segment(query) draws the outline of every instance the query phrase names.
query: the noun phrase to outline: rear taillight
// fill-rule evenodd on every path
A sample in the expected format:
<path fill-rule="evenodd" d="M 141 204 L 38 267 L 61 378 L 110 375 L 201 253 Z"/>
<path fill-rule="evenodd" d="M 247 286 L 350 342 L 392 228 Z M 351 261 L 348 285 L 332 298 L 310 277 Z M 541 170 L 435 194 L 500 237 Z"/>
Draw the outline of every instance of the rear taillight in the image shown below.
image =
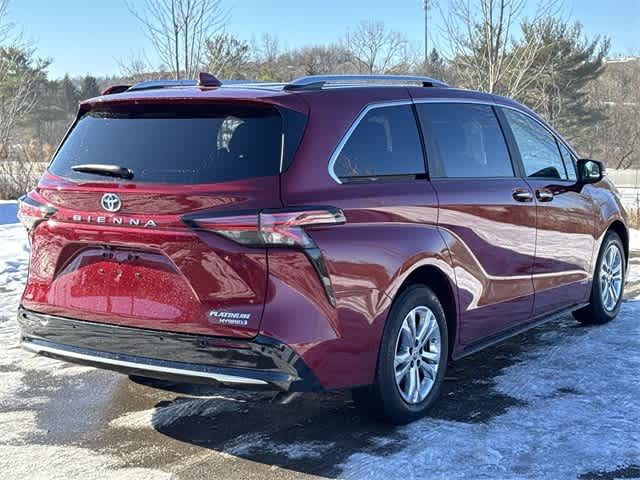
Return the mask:
<path fill-rule="evenodd" d="M 210 231 L 243 245 L 259 247 L 285 247 L 296 248 L 304 251 L 313 265 L 321 280 L 328 298 L 332 305 L 336 306 L 330 279 L 321 251 L 306 230 L 310 228 L 344 224 L 346 220 L 342 210 L 332 207 L 306 207 L 302 209 L 286 210 L 264 210 L 256 213 L 220 216 L 203 214 L 185 217 L 184 221 L 194 228 Z"/>
<path fill-rule="evenodd" d="M 264 210 L 257 213 L 219 216 L 215 215 L 198 215 L 185 217 L 185 222 L 195 228 L 204 229 L 216 233 L 243 245 L 256 246 L 294 247 L 305 249 L 316 247 L 315 243 L 306 232 L 305 228 L 344 224 L 346 220 L 343 213 L 340 209 L 323 207 L 297 210 Z"/>
<path fill-rule="evenodd" d="M 32 193 L 22 196 L 18 201 L 18 210 L 17 215 L 18 219 L 24 226 L 30 233 L 39 223 L 48 219 L 55 214 L 56 209 L 37 200 Z"/>

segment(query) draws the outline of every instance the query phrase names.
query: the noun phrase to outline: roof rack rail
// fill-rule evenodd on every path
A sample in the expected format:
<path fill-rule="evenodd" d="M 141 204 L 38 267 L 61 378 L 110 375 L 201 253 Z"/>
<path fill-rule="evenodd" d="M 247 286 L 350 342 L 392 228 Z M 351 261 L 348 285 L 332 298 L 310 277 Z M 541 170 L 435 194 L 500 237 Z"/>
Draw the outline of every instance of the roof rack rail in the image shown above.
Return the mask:
<path fill-rule="evenodd" d="M 332 85 L 338 87 L 370 85 L 406 85 L 419 84 L 424 87 L 449 87 L 445 82 L 425 76 L 385 75 L 317 75 L 315 76 L 307 76 L 298 78 L 288 83 L 284 86 L 284 90 L 292 91 L 301 90 L 316 90 Z"/>
<path fill-rule="evenodd" d="M 218 87 L 222 85 L 221 81 L 211 74 L 206 72 L 200 72 L 198 76 L 198 80 L 187 80 L 183 79 L 175 80 L 152 80 L 139 82 L 130 87 L 127 91 L 137 91 L 161 89 L 166 88 L 191 86 L 210 87 Z"/>
<path fill-rule="evenodd" d="M 130 87 L 127 91 L 138 91 L 159 89 L 176 87 L 187 86 L 197 86 L 197 81 L 193 80 L 149 80 L 145 81 L 139 82 Z"/>

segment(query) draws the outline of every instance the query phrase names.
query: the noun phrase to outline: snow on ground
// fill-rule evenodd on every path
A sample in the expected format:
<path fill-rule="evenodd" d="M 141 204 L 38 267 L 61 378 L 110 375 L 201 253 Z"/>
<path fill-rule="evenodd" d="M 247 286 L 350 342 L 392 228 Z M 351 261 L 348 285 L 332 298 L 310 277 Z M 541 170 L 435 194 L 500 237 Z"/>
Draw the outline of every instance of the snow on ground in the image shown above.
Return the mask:
<path fill-rule="evenodd" d="M 2 332 L 3 323 L 16 311 L 9 308 L 15 304 L 16 296 L 20 294 L 24 285 L 27 273 L 28 245 L 25 231 L 21 224 L 17 223 L 15 202 L 1 201 L 0 206 L 0 332 Z"/>
<path fill-rule="evenodd" d="M 630 245 L 630 250 L 639 251 L 640 251 L 640 230 L 635 229 L 631 229 L 630 232 L 630 237 L 629 241 Z"/>
<path fill-rule="evenodd" d="M 46 438 L 47 432 L 38 429 L 36 405 L 48 401 L 43 397 L 23 397 L 22 393 L 30 386 L 24 382 L 26 375 L 32 371 L 45 371 L 54 376 L 79 376 L 92 369 L 82 367 L 68 366 L 56 361 L 34 356 L 20 349 L 17 343 L 17 328 L 15 319 L 19 298 L 27 276 L 28 244 L 24 228 L 16 223 L 15 202 L 0 202 L 0 408 L 4 410 L 0 414 L 0 475 L 2 479 L 66 480 L 72 478 L 116 480 L 130 478 L 143 480 L 168 479 L 170 475 L 162 471 L 140 468 L 121 468 L 124 463 L 122 459 L 116 456 L 70 445 L 61 446 L 35 442 L 33 438 Z"/>
<path fill-rule="evenodd" d="M 367 443 L 377 445 L 375 449 L 359 447 L 339 466 L 340 477 L 353 479 L 436 478 L 564 479 L 578 477 L 586 472 L 608 472 L 640 465 L 640 321 L 640 296 L 626 301 L 618 318 L 607 326 L 579 327 L 568 319 L 554 328 L 546 329 L 493 378 L 495 393 L 517 400 L 506 411 L 481 422 L 467 422 L 427 418 L 370 439 Z M 0 469 L 2 478 L 93 479 L 146 479 L 169 478 L 170 474 L 159 468 L 136 468 L 128 455 L 119 455 L 116 446 L 103 450 L 69 442 L 57 443 L 50 440 L 39 419 L 44 404 L 48 409 L 61 408 L 60 404 L 47 402 L 63 384 L 76 381 L 90 393 L 92 368 L 76 367 L 34 356 L 19 349 L 16 340 L 15 312 L 27 272 L 28 245 L 21 225 L 7 224 L 0 226 Z M 173 425 L 192 418 L 224 417 L 252 405 L 250 393 L 234 393 L 233 397 L 215 396 L 205 399 L 179 399 L 162 406 L 128 410 L 94 427 L 133 434 L 143 431 L 145 436 L 170 431 Z M 304 441 L 275 440 L 270 435 L 249 431 L 236 437 L 219 453 L 233 470 L 241 459 L 259 451 L 284 456 L 302 466 L 314 459 L 333 463 L 332 452 L 339 447 L 340 433 L 333 439 L 318 440 L 312 436 Z M 54 380 L 33 394 L 29 379 L 35 371 Z M 15 218 L 15 205 L 3 201 L 0 205 L 0 221 Z M 640 230 L 631 234 L 631 247 L 637 259 L 640 254 Z M 635 262 L 632 258 L 631 279 L 636 281 Z M 102 400 L 107 405 L 113 401 L 107 394 Z M 203 458 L 212 453 L 205 452 L 196 454 Z"/>
<path fill-rule="evenodd" d="M 403 428 L 402 433 L 412 441 L 401 452 L 382 457 L 356 453 L 343 466 L 343 475 L 348 478 L 388 479 L 402 472 L 404 480 L 424 478 L 426 470 L 431 478 L 514 478 L 529 479 L 552 478 L 577 478 L 582 472 L 611 471 L 617 467 L 640 464 L 640 353 L 638 348 L 640 336 L 640 302 L 632 301 L 625 304 L 620 315 L 615 321 L 605 326 L 580 328 L 570 334 L 561 330 L 546 332 L 539 347 L 528 350 L 514 365 L 507 367 L 497 379 L 496 391 L 525 402 L 484 423 L 473 424 L 425 419 Z"/>
<path fill-rule="evenodd" d="M 606 472 L 640 463 L 640 296 L 627 300 L 615 321 L 603 326 L 577 328 L 568 334 L 564 329 L 550 330 L 542 336 L 540 345 L 524 352 L 513 365 L 504 369 L 496 379 L 495 391 L 524 402 L 521 406 L 511 407 L 507 412 L 484 423 L 473 424 L 426 419 L 400 429 L 406 437 L 414 440 L 398 453 L 383 457 L 356 453 L 342 467 L 345 478 L 391 479 L 401 471 L 403 479 L 424 478 L 426 470 L 431 478 L 511 478 L 528 479 L 551 478 L 576 478 L 583 472 Z M 632 230 L 630 237 L 632 256 L 628 278 L 631 283 L 640 280 L 640 267 L 633 257 L 640 255 L 640 230 Z M 623 478 L 638 478 L 635 473 Z"/>
<path fill-rule="evenodd" d="M 169 427 L 181 418 L 192 416 L 200 416 L 205 417 L 238 410 L 247 400 L 236 397 L 234 398 L 216 395 L 205 399 L 190 399 L 183 401 L 177 401 L 165 407 L 127 413 L 111 421 L 109 425 L 116 428 L 128 428 L 132 429 L 143 428 L 150 428 L 159 429 Z"/>
<path fill-rule="evenodd" d="M 0 200 L 0 225 L 4 225 L 17 223 L 18 221 L 16 216 L 17 212 L 17 205 L 16 201 L 10 200 Z"/>

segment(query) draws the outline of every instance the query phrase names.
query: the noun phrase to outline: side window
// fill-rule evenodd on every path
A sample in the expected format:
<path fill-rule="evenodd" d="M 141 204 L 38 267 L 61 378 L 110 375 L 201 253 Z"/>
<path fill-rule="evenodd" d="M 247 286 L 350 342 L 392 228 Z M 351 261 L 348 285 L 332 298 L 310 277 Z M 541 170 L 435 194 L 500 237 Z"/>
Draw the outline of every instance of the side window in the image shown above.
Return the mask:
<path fill-rule="evenodd" d="M 373 108 L 360 121 L 339 153 L 334 165 L 334 172 L 341 179 L 364 177 L 425 174 L 424 160 L 415 118 L 410 105 Z"/>
<path fill-rule="evenodd" d="M 525 170 L 526 176 L 534 178 L 548 178 L 567 179 L 567 175 L 562 158 L 555 139 L 551 133 L 536 121 L 524 114 L 510 109 L 502 109 L 508 121 L 516 141 Z"/>
<path fill-rule="evenodd" d="M 424 134 L 425 141 L 430 144 L 438 158 L 433 160 L 439 168 L 430 167 L 432 177 L 470 177 L 474 178 L 499 177 L 512 177 L 514 173 L 504 136 L 492 107 L 487 105 L 452 103 L 427 103 L 417 105 L 418 111 Z"/>
<path fill-rule="evenodd" d="M 562 156 L 569 180 L 577 180 L 576 168 L 575 163 L 574 156 L 565 145 L 559 142 L 561 154 Z"/>

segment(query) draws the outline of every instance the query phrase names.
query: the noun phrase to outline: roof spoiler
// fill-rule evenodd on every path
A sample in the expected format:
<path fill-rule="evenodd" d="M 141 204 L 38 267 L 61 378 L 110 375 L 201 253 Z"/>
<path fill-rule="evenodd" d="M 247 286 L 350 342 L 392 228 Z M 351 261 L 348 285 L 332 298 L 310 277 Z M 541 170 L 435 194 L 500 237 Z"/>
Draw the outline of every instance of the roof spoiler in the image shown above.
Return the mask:
<path fill-rule="evenodd" d="M 131 85 L 125 84 L 120 84 L 118 85 L 114 85 L 110 86 L 102 91 L 101 94 L 102 96 L 114 94 L 121 93 L 131 88 Z"/>

